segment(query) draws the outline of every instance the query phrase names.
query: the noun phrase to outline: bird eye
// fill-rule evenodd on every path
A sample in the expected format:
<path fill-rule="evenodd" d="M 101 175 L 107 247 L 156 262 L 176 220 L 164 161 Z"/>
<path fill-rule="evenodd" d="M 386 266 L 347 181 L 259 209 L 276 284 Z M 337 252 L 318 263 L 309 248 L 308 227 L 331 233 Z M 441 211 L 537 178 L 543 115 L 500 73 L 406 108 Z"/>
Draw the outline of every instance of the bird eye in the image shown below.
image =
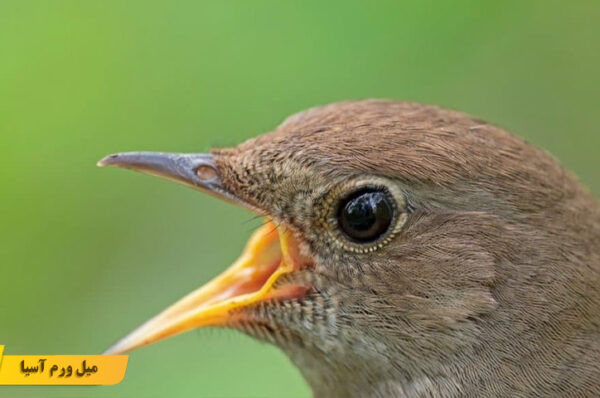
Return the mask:
<path fill-rule="evenodd" d="M 339 226 L 343 233 L 353 241 L 360 243 L 372 242 L 376 240 L 384 234 L 389 228 L 392 222 L 394 215 L 394 209 L 393 200 L 387 192 L 375 189 L 366 189 L 354 193 L 343 200 L 340 204 L 337 217 Z"/>

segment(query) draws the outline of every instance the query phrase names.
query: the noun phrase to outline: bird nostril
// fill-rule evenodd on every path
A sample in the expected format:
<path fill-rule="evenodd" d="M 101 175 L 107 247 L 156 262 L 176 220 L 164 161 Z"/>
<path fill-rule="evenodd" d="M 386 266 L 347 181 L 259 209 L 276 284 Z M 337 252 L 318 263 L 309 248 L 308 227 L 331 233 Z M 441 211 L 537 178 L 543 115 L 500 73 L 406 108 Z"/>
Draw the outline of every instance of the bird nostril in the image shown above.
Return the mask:
<path fill-rule="evenodd" d="M 196 170 L 196 176 L 203 181 L 208 181 L 216 179 L 218 177 L 217 172 L 213 167 L 206 165 L 200 165 Z"/>

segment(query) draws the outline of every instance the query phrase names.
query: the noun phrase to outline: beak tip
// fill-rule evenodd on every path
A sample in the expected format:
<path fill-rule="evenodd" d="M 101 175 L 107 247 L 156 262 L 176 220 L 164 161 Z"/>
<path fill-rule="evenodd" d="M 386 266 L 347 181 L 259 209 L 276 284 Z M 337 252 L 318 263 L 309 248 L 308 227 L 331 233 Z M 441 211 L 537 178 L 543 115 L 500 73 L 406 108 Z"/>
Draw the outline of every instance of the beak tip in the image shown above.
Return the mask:
<path fill-rule="evenodd" d="M 119 155 L 117 154 L 113 154 L 106 156 L 99 160 L 96 164 L 96 166 L 101 167 L 109 166 L 117 159 Z"/>
<path fill-rule="evenodd" d="M 123 348 L 122 346 L 121 348 L 119 343 L 117 343 L 111 346 L 102 353 L 102 355 L 117 355 L 122 354 L 128 350 L 124 349 Z"/>

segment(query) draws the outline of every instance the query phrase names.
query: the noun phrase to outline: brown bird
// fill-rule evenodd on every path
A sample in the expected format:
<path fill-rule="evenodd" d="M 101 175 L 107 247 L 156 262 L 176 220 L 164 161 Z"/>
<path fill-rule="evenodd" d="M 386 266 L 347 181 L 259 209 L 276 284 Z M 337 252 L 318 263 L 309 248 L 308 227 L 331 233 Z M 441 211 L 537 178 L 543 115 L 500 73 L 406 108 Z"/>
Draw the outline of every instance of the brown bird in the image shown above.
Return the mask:
<path fill-rule="evenodd" d="M 290 117 L 272 133 L 248 141 L 233 149 L 214 150 L 211 154 L 124 153 L 108 156 L 98 164 L 123 167 L 174 180 L 233 202 L 272 220 L 253 235 L 240 259 L 220 276 L 147 322 L 107 351 L 111 353 L 123 352 L 199 326 L 230 327 L 280 347 L 299 368 L 317 397 L 467 397 L 600 396 L 600 205 L 597 199 L 550 155 L 499 128 L 462 113 L 414 103 L 368 100 L 338 103 L 311 109 Z"/>

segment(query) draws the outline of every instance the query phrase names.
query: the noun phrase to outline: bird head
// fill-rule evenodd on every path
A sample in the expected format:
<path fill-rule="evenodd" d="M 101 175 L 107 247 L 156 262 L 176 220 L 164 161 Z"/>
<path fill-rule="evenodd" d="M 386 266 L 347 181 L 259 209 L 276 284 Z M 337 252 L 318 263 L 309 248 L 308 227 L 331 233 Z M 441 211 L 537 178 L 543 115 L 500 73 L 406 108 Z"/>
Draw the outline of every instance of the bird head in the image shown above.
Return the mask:
<path fill-rule="evenodd" d="M 463 382 L 454 375 L 510 374 L 510 367 L 494 369 L 503 353 L 520 353 L 513 338 L 518 335 L 524 352 L 545 342 L 542 324 L 554 315 L 553 322 L 569 324 L 559 316 L 565 308 L 586 309 L 570 291 L 585 287 L 585 277 L 561 268 L 561 256 L 550 237 L 579 223 L 577 215 L 590 196 L 549 155 L 496 127 L 461 113 L 413 103 L 370 100 L 340 103 L 311 109 L 290 117 L 273 132 L 247 141 L 236 148 L 215 150 L 208 154 L 183 154 L 134 152 L 111 155 L 98 162 L 102 166 L 118 166 L 173 180 L 237 204 L 267 219 L 267 223 L 253 234 L 240 258 L 219 276 L 154 317 L 109 349 L 108 353 L 121 353 L 197 327 L 215 326 L 233 328 L 280 347 L 301 370 L 317 394 L 351 396 L 355 390 L 403 392 L 444 381 L 448 390 L 464 390 Z M 563 234 L 566 247 L 576 247 L 577 239 Z"/>

